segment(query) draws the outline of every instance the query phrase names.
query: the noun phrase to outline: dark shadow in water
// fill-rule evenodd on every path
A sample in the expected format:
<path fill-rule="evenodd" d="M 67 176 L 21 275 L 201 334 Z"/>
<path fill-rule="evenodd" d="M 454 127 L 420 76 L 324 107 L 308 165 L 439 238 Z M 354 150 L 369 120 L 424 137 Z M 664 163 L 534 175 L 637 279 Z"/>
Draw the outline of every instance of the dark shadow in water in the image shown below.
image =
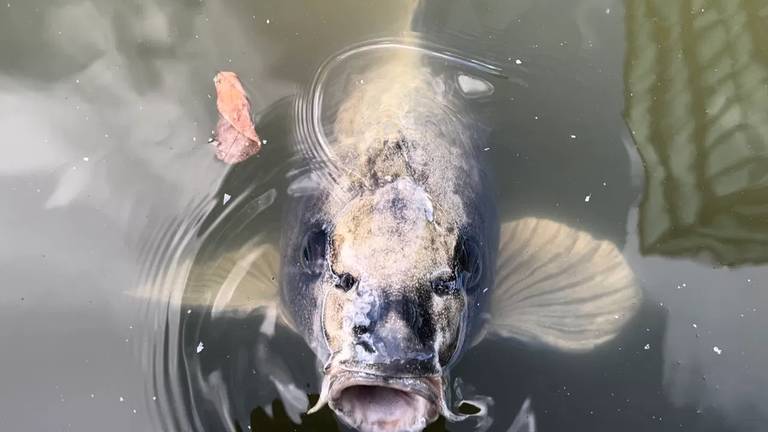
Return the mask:
<path fill-rule="evenodd" d="M 626 116 L 639 151 L 645 163 L 646 179 L 639 224 L 641 247 L 644 254 L 694 257 L 705 254 L 724 266 L 768 262 L 768 85 L 768 56 L 765 51 L 768 22 L 764 1 L 710 1 L 701 9 L 693 1 L 667 2 L 648 0 L 629 0 L 627 4 L 626 24 L 627 50 L 625 73 L 626 89 Z"/>

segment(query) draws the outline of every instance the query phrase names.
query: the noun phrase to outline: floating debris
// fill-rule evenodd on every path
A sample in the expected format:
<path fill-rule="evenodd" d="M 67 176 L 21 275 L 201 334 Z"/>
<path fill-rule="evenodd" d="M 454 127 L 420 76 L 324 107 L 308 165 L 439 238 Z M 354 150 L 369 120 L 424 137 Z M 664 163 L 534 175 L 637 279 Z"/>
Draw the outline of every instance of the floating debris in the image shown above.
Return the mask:
<path fill-rule="evenodd" d="M 590 202 L 591 198 L 591 194 L 589 194 L 585 196 L 584 201 L 585 202 L 587 203 Z"/>
<path fill-rule="evenodd" d="M 241 162 L 258 153 L 261 147 L 261 141 L 255 130 L 250 111 L 250 104 L 245 91 L 237 75 L 233 72 L 221 71 L 214 78 L 217 100 L 217 108 L 220 116 L 216 126 L 216 140 L 212 141 L 216 148 L 216 156 L 225 163 L 232 164 Z"/>
<path fill-rule="evenodd" d="M 721 355 L 723 351 L 722 349 L 717 346 L 715 346 L 714 345 L 713 350 L 717 355 Z"/>
<path fill-rule="evenodd" d="M 231 198 L 231 195 L 225 193 L 223 199 L 223 205 L 226 205 Z"/>
<path fill-rule="evenodd" d="M 457 80 L 459 88 L 465 97 L 474 98 L 486 96 L 493 94 L 494 88 L 491 83 L 483 79 L 473 76 L 462 74 L 458 74 Z"/>
<path fill-rule="evenodd" d="M 198 354 L 203 351 L 204 347 L 204 344 L 201 342 L 200 341 L 196 348 L 196 353 L 198 353 Z"/>

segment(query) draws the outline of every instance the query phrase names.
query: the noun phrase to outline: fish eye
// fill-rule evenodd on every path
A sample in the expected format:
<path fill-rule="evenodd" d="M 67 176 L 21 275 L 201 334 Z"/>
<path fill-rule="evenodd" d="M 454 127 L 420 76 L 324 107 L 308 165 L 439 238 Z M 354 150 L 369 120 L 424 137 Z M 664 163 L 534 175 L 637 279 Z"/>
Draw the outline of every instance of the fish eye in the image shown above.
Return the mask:
<path fill-rule="evenodd" d="M 346 292 L 353 288 L 356 285 L 357 281 L 354 276 L 348 273 L 344 273 L 337 277 L 336 287 Z"/>
<path fill-rule="evenodd" d="M 455 256 L 457 276 L 461 279 L 467 292 L 470 292 L 477 287 L 478 283 L 481 281 L 482 269 L 481 251 L 478 243 L 473 239 L 462 236 L 457 243 L 455 252 Z"/>
<path fill-rule="evenodd" d="M 324 271 L 328 236 L 326 231 L 321 227 L 316 227 L 309 231 L 305 236 L 302 250 L 300 258 L 300 265 L 305 272 L 313 276 L 319 276 Z"/>

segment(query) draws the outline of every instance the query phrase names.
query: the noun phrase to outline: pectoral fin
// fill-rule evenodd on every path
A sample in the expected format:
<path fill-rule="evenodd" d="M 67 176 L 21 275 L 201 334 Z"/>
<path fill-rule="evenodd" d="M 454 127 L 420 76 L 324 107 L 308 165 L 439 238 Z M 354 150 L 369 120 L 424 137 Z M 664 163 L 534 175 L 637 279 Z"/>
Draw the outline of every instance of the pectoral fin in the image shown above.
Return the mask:
<path fill-rule="evenodd" d="M 489 330 L 497 335 L 535 343 L 570 352 L 585 352 L 615 337 L 624 325 L 634 314 L 640 305 L 641 293 L 631 269 L 613 243 L 595 239 L 589 234 L 549 220 L 533 218 L 526 218 L 504 224 L 501 230 L 499 258 L 497 262 L 497 280 L 491 303 L 491 324 Z"/>
<path fill-rule="evenodd" d="M 277 277 L 279 269 L 279 255 L 277 249 L 271 244 L 257 244 L 246 250 L 225 255 L 219 259 L 216 266 L 220 276 L 221 283 L 212 304 L 211 314 L 214 318 L 221 315 L 230 313 L 239 314 L 247 314 L 258 308 L 276 308 L 278 297 Z M 275 313 L 274 310 L 267 313 Z"/>
<path fill-rule="evenodd" d="M 179 309 L 196 308 L 210 309 L 211 317 L 216 318 L 226 316 L 244 316 L 259 310 L 266 315 L 261 328 L 261 332 L 272 335 L 276 322 L 283 318 L 280 306 L 277 277 L 279 269 L 279 254 L 275 246 L 265 243 L 259 238 L 238 249 L 210 257 L 196 257 L 191 260 L 169 267 L 180 274 L 170 277 L 160 277 L 135 291 L 126 293 L 131 296 L 149 301 L 167 303 L 178 297 Z"/>

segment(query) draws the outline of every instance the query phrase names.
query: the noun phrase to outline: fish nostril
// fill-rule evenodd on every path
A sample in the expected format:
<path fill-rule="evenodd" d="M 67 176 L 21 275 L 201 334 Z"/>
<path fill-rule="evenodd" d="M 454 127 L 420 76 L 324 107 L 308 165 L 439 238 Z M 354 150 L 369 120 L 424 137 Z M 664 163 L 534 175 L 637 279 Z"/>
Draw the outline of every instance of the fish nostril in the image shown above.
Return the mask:
<path fill-rule="evenodd" d="M 353 330 L 354 335 L 359 337 L 360 336 L 369 332 L 369 327 L 365 325 L 355 325 L 352 330 Z"/>
<path fill-rule="evenodd" d="M 347 273 L 342 273 L 344 274 L 340 275 L 336 284 L 336 287 L 346 292 L 350 290 L 355 286 L 357 282 L 355 278 L 351 274 Z"/>

